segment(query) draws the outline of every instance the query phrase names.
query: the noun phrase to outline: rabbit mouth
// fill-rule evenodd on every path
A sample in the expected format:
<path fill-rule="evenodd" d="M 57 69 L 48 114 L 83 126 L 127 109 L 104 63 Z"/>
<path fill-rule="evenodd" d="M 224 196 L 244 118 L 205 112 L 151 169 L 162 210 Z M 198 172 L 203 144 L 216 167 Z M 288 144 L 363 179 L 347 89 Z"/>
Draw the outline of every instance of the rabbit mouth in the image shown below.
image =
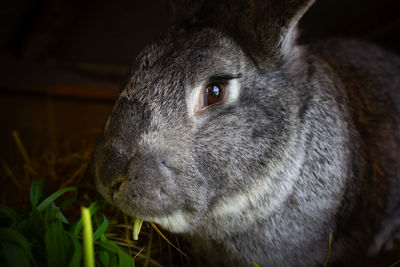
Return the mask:
<path fill-rule="evenodd" d="M 193 226 L 193 215 L 186 211 L 185 208 L 184 202 L 179 196 L 171 194 L 171 192 L 166 192 L 162 187 L 154 188 L 151 190 L 140 190 L 134 186 L 126 177 L 122 177 L 119 179 L 115 179 L 113 185 L 105 186 L 101 183 L 97 184 L 99 192 L 105 197 L 107 201 L 116 206 L 122 211 L 128 215 L 141 220 L 149 222 L 153 222 L 159 225 L 166 230 L 176 233 L 181 233 L 189 231 Z"/>
<path fill-rule="evenodd" d="M 193 216 L 187 212 L 180 210 L 172 211 L 168 214 L 159 216 L 155 215 L 146 215 L 146 213 L 136 210 L 131 204 L 127 205 L 123 203 L 117 203 L 117 207 L 130 216 L 143 221 L 152 222 L 157 224 L 161 226 L 162 228 L 174 233 L 184 233 L 190 231 L 194 226 L 192 218 Z"/>

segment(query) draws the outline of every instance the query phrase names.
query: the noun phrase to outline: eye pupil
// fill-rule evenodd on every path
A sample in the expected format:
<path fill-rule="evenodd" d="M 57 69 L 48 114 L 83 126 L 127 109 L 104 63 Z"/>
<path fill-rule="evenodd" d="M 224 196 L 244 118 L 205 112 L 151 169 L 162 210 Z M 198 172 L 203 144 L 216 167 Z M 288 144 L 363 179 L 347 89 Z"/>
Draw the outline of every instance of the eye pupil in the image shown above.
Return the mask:
<path fill-rule="evenodd" d="M 213 84 L 208 86 L 204 89 L 203 100 L 203 107 L 207 107 L 207 106 L 215 104 L 223 100 L 223 93 L 224 95 L 223 89 L 224 88 L 217 84 Z"/>
<path fill-rule="evenodd" d="M 219 86 L 215 85 L 213 85 L 211 91 L 209 91 L 209 95 L 214 98 L 218 98 L 220 94 L 220 90 Z"/>

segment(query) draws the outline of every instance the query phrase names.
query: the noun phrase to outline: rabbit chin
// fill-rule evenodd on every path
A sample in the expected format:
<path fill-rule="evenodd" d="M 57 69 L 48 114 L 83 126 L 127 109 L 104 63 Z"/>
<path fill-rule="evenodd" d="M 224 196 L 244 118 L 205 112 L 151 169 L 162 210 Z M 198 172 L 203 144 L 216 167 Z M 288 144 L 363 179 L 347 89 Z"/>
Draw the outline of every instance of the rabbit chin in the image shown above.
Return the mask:
<path fill-rule="evenodd" d="M 193 228 L 193 224 L 190 221 L 190 215 L 186 213 L 181 211 L 176 211 L 178 212 L 175 212 L 170 215 L 160 217 L 156 217 L 146 218 L 145 220 L 147 221 L 154 222 L 160 225 L 162 228 L 174 233 L 183 233 L 188 232 Z"/>

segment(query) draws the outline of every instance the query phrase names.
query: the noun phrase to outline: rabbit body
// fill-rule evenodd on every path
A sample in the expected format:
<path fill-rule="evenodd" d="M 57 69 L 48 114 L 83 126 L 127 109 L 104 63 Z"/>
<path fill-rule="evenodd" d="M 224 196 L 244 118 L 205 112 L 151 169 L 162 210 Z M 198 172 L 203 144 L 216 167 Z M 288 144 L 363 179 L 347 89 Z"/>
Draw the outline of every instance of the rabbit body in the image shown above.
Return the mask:
<path fill-rule="evenodd" d="M 238 1 L 241 13 L 234 12 L 238 7 L 223 0 L 220 8 L 210 9 L 206 1 L 198 1 L 188 13 L 190 18 L 170 30 L 163 38 L 144 49 L 135 61 L 131 78 L 119 97 L 107 122 L 94 156 L 96 182 L 100 193 L 110 202 L 130 215 L 157 223 L 169 231 L 182 234 L 209 266 L 250 266 L 253 261 L 263 266 L 306 266 L 323 263 L 328 253 L 329 238 L 332 233 L 331 264 L 349 264 L 355 257 L 377 253 L 388 247 L 400 228 L 400 58 L 375 46 L 351 40 L 331 40 L 307 46 L 295 45 L 296 23 L 313 1 Z M 225 100 L 203 109 L 198 104 L 208 84 L 221 84 L 226 91 Z M 286 19 L 265 19 L 265 26 L 248 22 L 248 16 L 258 17 L 266 7 L 260 2 L 281 11 L 271 13 L 271 17 L 282 16 Z M 225 12 L 238 15 L 233 20 L 220 24 L 214 19 Z M 206 19 L 192 14 L 208 14 L 203 10 L 217 10 L 208 13 L 212 19 Z"/>

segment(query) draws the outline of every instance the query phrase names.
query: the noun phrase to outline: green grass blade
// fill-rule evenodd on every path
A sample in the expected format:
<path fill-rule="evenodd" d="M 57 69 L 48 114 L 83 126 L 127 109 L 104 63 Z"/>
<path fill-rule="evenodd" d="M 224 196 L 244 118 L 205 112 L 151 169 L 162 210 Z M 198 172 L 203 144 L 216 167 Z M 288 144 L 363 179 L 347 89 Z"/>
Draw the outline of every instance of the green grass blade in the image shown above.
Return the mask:
<path fill-rule="evenodd" d="M 8 228 L 0 227 L 0 240 L 3 244 L 3 242 L 13 243 L 21 247 L 22 251 L 24 251 L 24 253 L 29 259 L 33 261 L 32 253 L 30 248 L 30 244 L 29 243 L 23 235 L 17 231 L 11 228 Z"/>
<path fill-rule="evenodd" d="M 69 222 L 60 210 L 59 211 L 56 216 L 57 219 L 66 224 L 69 224 Z"/>
<path fill-rule="evenodd" d="M 45 216 L 37 211 L 37 209 L 33 209 L 27 216 L 22 217 L 22 219 L 16 225 L 16 230 L 23 234 L 31 243 L 43 243 L 44 232 L 45 232 L 46 227 Z"/>
<path fill-rule="evenodd" d="M 80 267 L 81 265 L 82 251 L 82 247 L 77 237 L 76 237 L 71 234 L 68 236 L 71 238 L 73 246 L 73 254 L 70 262 L 68 266 L 69 267 Z"/>
<path fill-rule="evenodd" d="M 100 238 L 101 236 L 105 235 L 106 230 L 109 224 L 109 222 L 107 218 L 103 215 L 103 221 L 100 225 L 95 231 L 93 235 L 93 239 L 96 240 Z"/>
<path fill-rule="evenodd" d="M 119 267 L 135 267 L 134 261 L 132 259 L 129 255 L 120 249 L 119 250 L 118 254 L 119 258 Z"/>
<path fill-rule="evenodd" d="M 57 266 L 59 262 L 64 262 L 68 259 L 62 245 L 60 239 L 61 224 L 58 222 L 55 223 L 51 224 L 47 227 L 45 234 L 45 242 L 46 252 L 47 262 L 47 266 Z"/>
<path fill-rule="evenodd" d="M 2 248 L 4 253 L 3 254 L 8 266 L 29 267 L 30 265 L 29 255 L 27 255 L 25 250 L 20 246 L 16 243 L 10 242 L 4 241 L 6 242 L 1 242 Z"/>
<path fill-rule="evenodd" d="M 113 245 L 115 245 L 113 242 L 106 240 L 102 241 L 97 241 L 95 242 L 96 246 L 98 246 L 99 249 L 102 249 L 110 252 L 113 253 L 117 254 L 117 248 Z"/>
<path fill-rule="evenodd" d="M 76 192 L 73 196 L 67 199 L 66 199 L 60 203 L 59 204 L 58 206 L 62 209 L 67 208 L 65 207 L 71 206 L 77 199 L 78 195 Z"/>
<path fill-rule="evenodd" d="M 66 208 L 72 205 L 77 199 L 77 194 L 74 194 L 74 196 L 65 200 L 60 203 L 59 204 L 58 206 L 62 209 Z"/>
<path fill-rule="evenodd" d="M 134 217 L 133 233 L 133 240 L 138 240 L 138 236 L 140 232 L 142 224 L 143 224 L 143 220 L 135 218 Z"/>
<path fill-rule="evenodd" d="M 114 242 L 110 241 L 97 241 L 96 244 L 100 248 L 101 248 L 118 255 L 118 267 L 134 267 L 135 265 L 133 259 L 117 245 Z"/>
<path fill-rule="evenodd" d="M 72 191 L 76 193 L 77 192 L 77 188 L 74 186 L 70 186 L 72 187 L 67 187 L 59 190 L 48 197 L 40 203 L 37 207 L 37 208 L 39 212 L 43 212 L 46 208 L 58 198 L 64 194 Z"/>
<path fill-rule="evenodd" d="M 61 222 L 60 221 L 56 221 L 48 225 L 45 234 L 45 242 L 47 262 L 47 266 L 51 267 L 53 266 L 58 267 L 63 266 L 67 266 L 67 264 L 71 255 L 72 248 L 72 244 L 68 239 L 65 231 Z"/>
<path fill-rule="evenodd" d="M 104 202 L 102 201 L 94 201 L 89 207 L 90 216 L 92 216 L 102 209 L 104 206 Z M 82 218 L 76 222 L 72 227 L 70 232 L 77 237 L 78 237 L 82 229 Z"/>
<path fill-rule="evenodd" d="M 110 257 L 109 265 L 107 266 L 112 267 L 118 267 L 118 259 L 117 254 L 115 254 L 109 253 Z"/>
<path fill-rule="evenodd" d="M 111 260 L 110 253 L 108 251 L 100 250 L 98 252 L 98 258 L 100 262 L 103 266 L 110 266 L 111 264 Z M 106 241 L 107 239 L 105 235 L 106 234 L 99 236 L 100 241 Z M 115 262 L 117 262 L 116 259 Z"/>
<path fill-rule="evenodd" d="M 41 197 L 43 197 L 44 193 L 44 180 L 38 180 L 32 182 L 30 190 L 30 201 L 32 205 L 33 208 L 36 208 L 38 204 Z"/>
<path fill-rule="evenodd" d="M 62 213 L 59 207 L 56 206 L 55 203 L 50 203 L 52 204 L 48 206 L 46 210 L 44 218 L 45 220 L 46 225 L 49 224 L 50 224 L 56 221 L 59 221 L 66 224 L 69 224 L 69 222 Z"/>
<path fill-rule="evenodd" d="M 82 207 L 81 210 L 82 215 L 83 231 L 83 246 L 84 252 L 85 266 L 88 267 L 93 267 L 95 266 L 94 261 L 94 254 L 93 237 L 93 233 L 91 221 L 91 215 L 89 209 L 87 208 Z"/>

